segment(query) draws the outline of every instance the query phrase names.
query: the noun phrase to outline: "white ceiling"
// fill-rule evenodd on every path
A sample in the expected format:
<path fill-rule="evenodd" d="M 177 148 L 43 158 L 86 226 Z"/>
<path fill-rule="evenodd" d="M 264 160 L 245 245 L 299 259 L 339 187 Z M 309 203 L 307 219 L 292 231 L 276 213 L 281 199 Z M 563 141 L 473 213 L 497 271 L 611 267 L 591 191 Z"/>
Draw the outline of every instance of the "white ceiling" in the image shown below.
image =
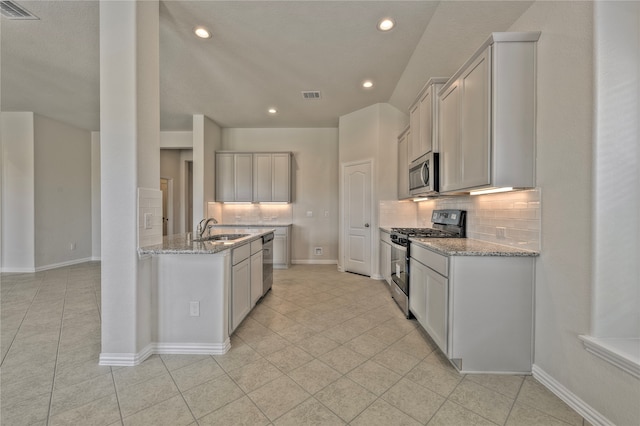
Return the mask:
<path fill-rule="evenodd" d="M 162 130 L 191 130 L 193 114 L 204 114 L 224 127 L 336 127 L 340 116 L 378 102 L 388 102 L 405 111 L 418 91 L 430 76 L 450 76 L 492 31 L 505 31 L 530 5 L 532 1 L 236 1 L 161 1 L 160 6 L 160 113 Z M 1 20 L 1 111 L 32 111 L 89 130 L 99 130 L 99 5 L 97 1 L 18 1 L 19 4 L 40 17 L 38 21 Z M 386 16 L 392 17 L 398 25 L 390 33 L 382 33 L 376 29 L 377 20 Z M 206 26 L 214 33 L 210 40 L 198 40 L 191 31 L 197 24 Z M 321 100 L 304 100 L 300 92 L 306 90 L 319 90 L 323 95 Z M 367 78 L 375 82 L 374 89 L 364 90 L 360 85 Z M 271 116 L 265 111 L 272 106 L 278 109 L 278 115 Z"/>

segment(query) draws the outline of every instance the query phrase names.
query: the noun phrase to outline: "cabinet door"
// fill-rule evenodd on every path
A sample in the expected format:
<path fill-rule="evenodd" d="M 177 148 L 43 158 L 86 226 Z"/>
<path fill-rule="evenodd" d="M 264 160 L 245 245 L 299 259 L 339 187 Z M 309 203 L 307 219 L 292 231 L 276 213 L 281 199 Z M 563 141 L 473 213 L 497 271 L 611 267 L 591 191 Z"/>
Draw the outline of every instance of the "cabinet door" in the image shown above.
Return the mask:
<path fill-rule="evenodd" d="M 429 268 L 425 268 L 423 280 L 425 284 L 424 288 L 426 300 L 426 314 L 423 325 L 425 329 L 434 341 L 446 355 L 448 352 L 447 341 L 448 333 L 448 280 Z"/>
<path fill-rule="evenodd" d="M 477 58 L 460 77 L 461 107 L 460 155 L 462 167 L 461 181 L 458 188 L 471 188 L 490 184 L 490 155 L 490 107 L 491 103 L 490 94 L 491 83 L 490 78 L 490 62 L 491 46 L 489 46 L 482 55 Z"/>
<path fill-rule="evenodd" d="M 238 154 L 234 154 L 235 164 L 235 169 L 234 173 L 235 179 L 235 201 L 251 202 L 253 198 L 253 154 L 249 153 L 240 153 Z"/>
<path fill-rule="evenodd" d="M 273 242 L 273 261 L 274 267 L 283 268 L 288 268 L 288 247 L 287 249 L 288 240 L 286 235 L 281 235 L 275 234 Z"/>
<path fill-rule="evenodd" d="M 460 131 L 460 98 L 459 81 L 455 81 L 440 98 L 440 115 L 439 138 L 440 160 L 440 192 L 454 191 L 460 188 L 461 165 L 460 158 L 460 143 L 459 139 Z"/>
<path fill-rule="evenodd" d="M 391 247 L 388 243 L 381 241 L 380 244 L 380 272 L 384 279 L 387 284 L 391 285 Z"/>
<path fill-rule="evenodd" d="M 433 122 L 432 124 L 433 117 L 433 99 L 434 87 L 430 86 L 425 92 L 420 101 L 419 113 L 420 117 L 419 121 L 420 125 L 420 151 L 419 156 L 427 153 L 433 149 Z"/>
<path fill-rule="evenodd" d="M 272 175 L 273 171 L 272 164 L 272 155 L 267 153 L 256 153 L 253 157 L 253 173 L 254 171 L 253 180 L 254 178 L 253 187 L 253 201 L 262 202 L 267 202 L 272 201 Z"/>
<path fill-rule="evenodd" d="M 410 270 L 411 272 L 409 277 L 410 281 L 409 286 L 409 308 L 416 318 L 418 322 L 425 330 L 427 312 L 426 291 L 427 278 L 428 268 L 412 258 L 410 258 Z"/>
<path fill-rule="evenodd" d="M 250 279 L 251 307 L 255 306 L 256 302 L 263 294 L 263 254 L 262 250 L 250 256 Z"/>
<path fill-rule="evenodd" d="M 216 154 L 216 187 L 215 200 L 220 202 L 229 201 L 235 201 L 235 173 L 234 154 L 219 153 L 221 154 Z"/>
<path fill-rule="evenodd" d="M 398 199 L 400 200 L 410 198 L 408 174 L 408 140 L 411 136 L 411 132 L 407 130 L 398 140 Z"/>
<path fill-rule="evenodd" d="M 408 156 L 409 163 L 417 159 L 421 155 L 420 152 L 420 105 L 418 101 L 417 103 L 410 108 L 410 123 L 411 133 L 408 137 L 409 144 L 408 145 Z"/>
<path fill-rule="evenodd" d="M 230 313 L 231 317 L 230 326 L 230 333 L 232 333 L 242 321 L 249 312 L 251 308 L 250 267 L 250 259 L 246 259 L 232 267 L 231 294 L 231 306 Z"/>
<path fill-rule="evenodd" d="M 277 202 L 291 202 L 291 155 L 288 153 L 274 153 L 272 156 L 272 201 Z"/>

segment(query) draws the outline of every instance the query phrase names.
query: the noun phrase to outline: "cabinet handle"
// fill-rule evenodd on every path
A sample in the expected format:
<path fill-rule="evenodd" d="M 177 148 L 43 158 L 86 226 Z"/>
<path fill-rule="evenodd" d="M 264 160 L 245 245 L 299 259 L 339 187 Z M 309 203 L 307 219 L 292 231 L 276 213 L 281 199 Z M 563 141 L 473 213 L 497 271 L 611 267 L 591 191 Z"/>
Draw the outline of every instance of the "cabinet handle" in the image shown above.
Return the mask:
<path fill-rule="evenodd" d="M 368 228 L 370 226 L 369 223 L 365 223 L 364 226 L 366 228 Z"/>

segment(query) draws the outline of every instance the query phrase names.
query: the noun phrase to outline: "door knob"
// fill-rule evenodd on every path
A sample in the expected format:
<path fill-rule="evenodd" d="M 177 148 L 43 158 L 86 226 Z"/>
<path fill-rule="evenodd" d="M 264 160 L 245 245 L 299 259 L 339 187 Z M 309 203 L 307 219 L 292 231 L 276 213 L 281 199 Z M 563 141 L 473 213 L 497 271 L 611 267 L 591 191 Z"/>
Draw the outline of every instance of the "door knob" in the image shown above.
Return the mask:
<path fill-rule="evenodd" d="M 370 226 L 369 223 L 365 223 L 364 226 L 367 228 Z"/>

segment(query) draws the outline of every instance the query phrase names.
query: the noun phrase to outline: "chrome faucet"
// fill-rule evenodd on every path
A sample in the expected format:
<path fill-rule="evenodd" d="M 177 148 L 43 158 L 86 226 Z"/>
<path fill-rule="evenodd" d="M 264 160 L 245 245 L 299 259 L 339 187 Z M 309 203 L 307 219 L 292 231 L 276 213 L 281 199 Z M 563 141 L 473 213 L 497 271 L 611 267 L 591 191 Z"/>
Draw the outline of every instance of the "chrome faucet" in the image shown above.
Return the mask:
<path fill-rule="evenodd" d="M 203 238 L 202 237 L 205 231 L 209 230 L 210 233 L 210 228 L 214 225 L 208 225 L 211 221 L 215 224 L 219 223 L 218 222 L 215 218 L 211 217 L 210 218 L 206 218 L 201 220 L 199 224 L 197 229 L 197 233 L 199 238 Z"/>

